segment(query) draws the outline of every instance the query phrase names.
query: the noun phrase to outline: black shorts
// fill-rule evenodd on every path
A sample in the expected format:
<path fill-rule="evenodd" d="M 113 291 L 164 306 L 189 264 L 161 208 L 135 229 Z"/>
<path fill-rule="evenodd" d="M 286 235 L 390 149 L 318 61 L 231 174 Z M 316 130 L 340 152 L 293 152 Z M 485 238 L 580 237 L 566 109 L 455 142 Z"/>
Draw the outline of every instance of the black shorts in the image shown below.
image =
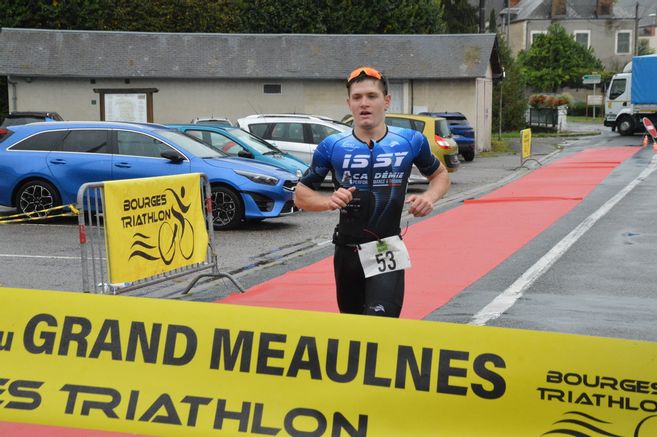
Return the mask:
<path fill-rule="evenodd" d="M 356 247 L 336 245 L 334 259 L 334 271 L 336 283 L 337 302 L 341 313 L 361 314 L 391 317 L 399 317 L 403 303 L 404 293 L 404 270 L 381 274 L 369 278 L 365 278 Z"/>

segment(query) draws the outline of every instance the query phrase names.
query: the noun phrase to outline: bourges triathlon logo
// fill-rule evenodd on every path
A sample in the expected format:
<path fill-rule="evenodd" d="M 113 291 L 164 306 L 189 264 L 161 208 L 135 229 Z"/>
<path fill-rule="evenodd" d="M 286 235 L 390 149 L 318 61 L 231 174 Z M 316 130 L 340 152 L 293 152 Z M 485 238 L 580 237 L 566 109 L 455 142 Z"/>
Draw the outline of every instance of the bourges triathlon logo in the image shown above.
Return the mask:
<path fill-rule="evenodd" d="M 657 435 L 657 414 L 648 416 L 639 421 L 639 422 L 633 430 L 627 430 L 631 433 L 624 432 L 619 435 L 616 430 L 612 431 L 614 427 L 612 423 L 582 412 L 574 411 L 567 411 L 562 419 L 558 420 L 553 423 L 553 428 L 541 435 L 544 436 L 552 436 L 556 435 L 582 437 L 596 437 L 600 436 L 615 437 L 645 437 Z"/>
<path fill-rule="evenodd" d="M 180 195 L 170 188 L 165 189 L 161 195 L 137 199 L 132 199 L 124 201 L 124 210 L 128 207 L 137 210 L 155 206 L 166 207 L 157 211 L 150 211 L 122 217 L 124 227 L 133 227 L 160 222 L 156 236 L 139 232 L 135 232 L 132 237 L 131 251 L 129 259 L 136 257 L 151 261 L 161 261 L 166 265 L 170 265 L 178 253 L 187 261 L 194 255 L 194 227 L 185 215 L 191 207 L 191 203 L 184 204 L 185 188 L 181 186 Z M 174 197 L 174 204 L 166 209 L 169 193 Z"/>

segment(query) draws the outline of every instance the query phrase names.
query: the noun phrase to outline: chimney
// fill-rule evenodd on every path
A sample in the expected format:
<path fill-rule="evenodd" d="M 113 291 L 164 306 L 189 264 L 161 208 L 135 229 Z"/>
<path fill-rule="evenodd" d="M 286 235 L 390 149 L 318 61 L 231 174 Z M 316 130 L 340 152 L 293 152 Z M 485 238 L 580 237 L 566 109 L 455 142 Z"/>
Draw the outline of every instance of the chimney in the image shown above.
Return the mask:
<path fill-rule="evenodd" d="M 552 5 L 551 16 L 554 17 L 561 16 L 565 16 L 566 14 L 566 0 L 552 0 Z"/>
<path fill-rule="evenodd" d="M 516 7 L 521 0 L 509 0 L 509 7 Z"/>
<path fill-rule="evenodd" d="M 613 15 L 613 6 L 614 0 L 596 0 L 596 16 L 600 17 L 601 16 L 609 16 Z"/>

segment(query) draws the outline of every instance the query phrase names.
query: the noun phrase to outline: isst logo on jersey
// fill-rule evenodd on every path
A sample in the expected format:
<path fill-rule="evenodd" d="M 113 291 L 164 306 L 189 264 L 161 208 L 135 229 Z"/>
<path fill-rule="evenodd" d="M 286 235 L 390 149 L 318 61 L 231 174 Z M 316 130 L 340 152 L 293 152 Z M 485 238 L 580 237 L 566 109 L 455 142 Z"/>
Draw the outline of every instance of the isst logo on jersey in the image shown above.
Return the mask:
<path fill-rule="evenodd" d="M 374 157 L 374 161 L 370 166 L 370 161 L 372 157 L 370 154 L 345 154 L 343 159 L 342 166 L 343 173 L 342 180 L 352 180 L 355 186 L 369 182 L 370 168 L 375 171 L 372 172 L 372 186 L 397 186 L 401 185 L 404 175 L 404 171 L 397 171 L 402 164 L 404 159 L 408 154 L 408 152 L 393 152 L 379 154 Z M 380 168 L 380 172 L 375 170 Z"/>

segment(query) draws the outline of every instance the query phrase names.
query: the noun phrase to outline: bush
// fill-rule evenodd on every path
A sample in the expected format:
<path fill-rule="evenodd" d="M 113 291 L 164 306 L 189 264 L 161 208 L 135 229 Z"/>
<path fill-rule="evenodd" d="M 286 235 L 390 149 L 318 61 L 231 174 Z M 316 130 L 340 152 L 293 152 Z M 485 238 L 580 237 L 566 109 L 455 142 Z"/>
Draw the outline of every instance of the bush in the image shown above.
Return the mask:
<path fill-rule="evenodd" d="M 586 103 L 581 101 L 579 101 L 572 103 L 568 108 L 568 115 L 581 116 L 585 116 L 586 114 Z"/>
<path fill-rule="evenodd" d="M 579 101 L 574 103 L 568 107 L 568 115 L 577 116 L 593 116 L 593 106 L 589 106 L 587 112 L 587 106 L 585 102 Z M 604 109 L 601 105 L 595 105 L 596 116 L 602 116 Z"/>

